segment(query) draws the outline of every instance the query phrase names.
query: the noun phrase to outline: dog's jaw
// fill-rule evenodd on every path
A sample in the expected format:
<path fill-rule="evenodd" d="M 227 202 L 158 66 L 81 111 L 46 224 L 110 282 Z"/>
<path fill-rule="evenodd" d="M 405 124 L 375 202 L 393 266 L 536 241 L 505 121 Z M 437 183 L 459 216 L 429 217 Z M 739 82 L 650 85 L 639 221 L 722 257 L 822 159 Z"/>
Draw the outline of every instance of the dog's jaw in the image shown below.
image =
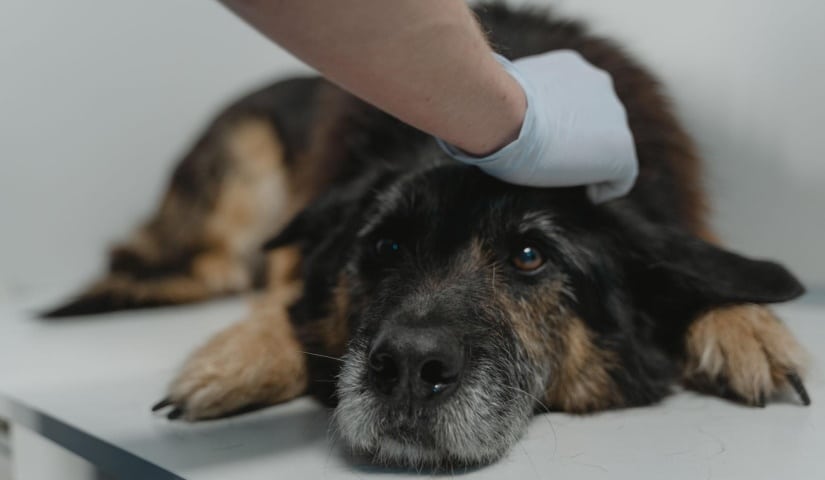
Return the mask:
<path fill-rule="evenodd" d="M 505 384 L 502 374 L 491 361 L 477 363 L 454 396 L 430 411 L 415 410 L 402 412 L 389 409 L 366 383 L 367 356 L 366 342 L 357 340 L 351 344 L 338 380 L 339 402 L 334 415 L 335 430 L 355 453 L 371 455 L 376 463 L 417 468 L 447 469 L 489 464 L 507 453 L 524 432 L 533 412 L 536 396 L 532 392 L 541 390 L 539 377 L 531 372 L 521 372 L 517 377 L 527 380 L 529 390 Z"/>

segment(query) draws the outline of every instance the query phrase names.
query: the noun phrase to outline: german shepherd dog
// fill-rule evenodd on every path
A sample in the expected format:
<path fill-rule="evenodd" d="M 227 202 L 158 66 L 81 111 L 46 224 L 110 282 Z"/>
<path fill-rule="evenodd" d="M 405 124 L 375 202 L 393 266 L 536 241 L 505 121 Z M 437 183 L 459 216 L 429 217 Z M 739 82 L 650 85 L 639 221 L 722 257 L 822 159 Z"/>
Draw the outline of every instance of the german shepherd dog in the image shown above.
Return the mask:
<path fill-rule="evenodd" d="M 805 405 L 810 402 L 800 379 L 806 355 L 793 336 L 765 304 L 790 300 L 804 292 L 799 282 L 779 264 L 746 258 L 721 248 L 708 224 L 698 155 L 652 75 L 612 43 L 589 35 L 580 24 L 553 19 L 549 12 L 482 5 L 475 10 L 495 49 L 510 59 L 560 49 L 572 49 L 611 75 L 634 135 L 641 170 L 630 195 L 596 206 L 580 188 L 531 188 L 507 184 L 444 156 L 431 137 L 371 107 L 319 77 L 283 80 L 237 101 L 220 114 L 181 161 L 155 215 L 112 252 L 108 273 L 77 299 L 47 315 L 54 317 L 192 302 L 264 286 L 265 292 L 248 318 L 228 328 L 192 354 L 158 406 L 172 419 L 197 420 L 220 417 L 312 393 L 335 406 L 335 429 L 348 445 L 385 463 L 440 467 L 486 464 L 502 456 L 519 439 L 534 412 L 544 409 L 577 413 L 650 404 L 666 397 L 675 383 L 759 407 L 781 390 L 793 388 Z"/>

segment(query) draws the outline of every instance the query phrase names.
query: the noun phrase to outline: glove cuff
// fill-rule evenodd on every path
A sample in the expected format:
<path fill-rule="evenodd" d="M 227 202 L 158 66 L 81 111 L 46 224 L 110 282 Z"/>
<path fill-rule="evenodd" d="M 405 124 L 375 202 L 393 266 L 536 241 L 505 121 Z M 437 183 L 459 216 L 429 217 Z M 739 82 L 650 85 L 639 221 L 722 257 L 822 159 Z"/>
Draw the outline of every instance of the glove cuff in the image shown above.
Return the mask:
<path fill-rule="evenodd" d="M 527 83 L 512 63 L 501 55 L 494 53 L 494 57 L 511 77 L 513 77 L 523 90 L 527 104 L 524 118 L 516 139 L 492 153 L 481 157 L 470 154 L 451 144 L 437 137 L 435 139 L 442 150 L 454 159 L 467 164 L 479 166 L 492 175 L 498 176 L 500 172 L 508 172 L 507 177 L 511 177 L 513 173 L 512 164 L 525 155 L 529 155 L 530 138 L 535 134 L 537 121 L 532 92 Z M 508 181 L 513 181 L 524 184 L 529 184 L 529 181 L 508 178 Z M 525 175 L 519 175 L 529 179 L 531 172 L 519 172 Z"/>

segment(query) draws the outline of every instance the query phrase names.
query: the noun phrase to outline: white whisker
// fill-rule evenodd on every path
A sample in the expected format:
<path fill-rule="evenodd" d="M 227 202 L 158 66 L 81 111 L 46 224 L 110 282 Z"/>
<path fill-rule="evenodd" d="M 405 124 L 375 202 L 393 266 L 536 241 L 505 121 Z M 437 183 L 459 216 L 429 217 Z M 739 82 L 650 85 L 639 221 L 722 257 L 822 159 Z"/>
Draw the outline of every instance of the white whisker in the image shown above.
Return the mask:
<path fill-rule="evenodd" d="M 305 351 L 302 351 L 304 354 L 317 357 L 324 358 L 337 361 L 343 363 L 344 361 L 342 358 L 324 355 Z"/>

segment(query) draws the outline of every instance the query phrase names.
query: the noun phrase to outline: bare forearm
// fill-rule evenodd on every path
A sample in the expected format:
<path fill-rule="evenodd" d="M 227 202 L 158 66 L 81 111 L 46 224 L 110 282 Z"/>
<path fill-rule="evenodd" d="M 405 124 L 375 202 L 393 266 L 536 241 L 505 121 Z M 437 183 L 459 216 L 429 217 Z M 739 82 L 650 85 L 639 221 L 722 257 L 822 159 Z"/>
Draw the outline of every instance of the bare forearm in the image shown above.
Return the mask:
<path fill-rule="evenodd" d="M 296 0 L 221 0 L 230 8 L 264 34 L 315 68 L 328 78 L 354 94 L 408 123 L 474 154 L 485 154 L 506 144 L 517 136 L 526 106 L 522 88 L 496 62 L 480 29 L 463 0 L 356 0 L 342 1 Z"/>

